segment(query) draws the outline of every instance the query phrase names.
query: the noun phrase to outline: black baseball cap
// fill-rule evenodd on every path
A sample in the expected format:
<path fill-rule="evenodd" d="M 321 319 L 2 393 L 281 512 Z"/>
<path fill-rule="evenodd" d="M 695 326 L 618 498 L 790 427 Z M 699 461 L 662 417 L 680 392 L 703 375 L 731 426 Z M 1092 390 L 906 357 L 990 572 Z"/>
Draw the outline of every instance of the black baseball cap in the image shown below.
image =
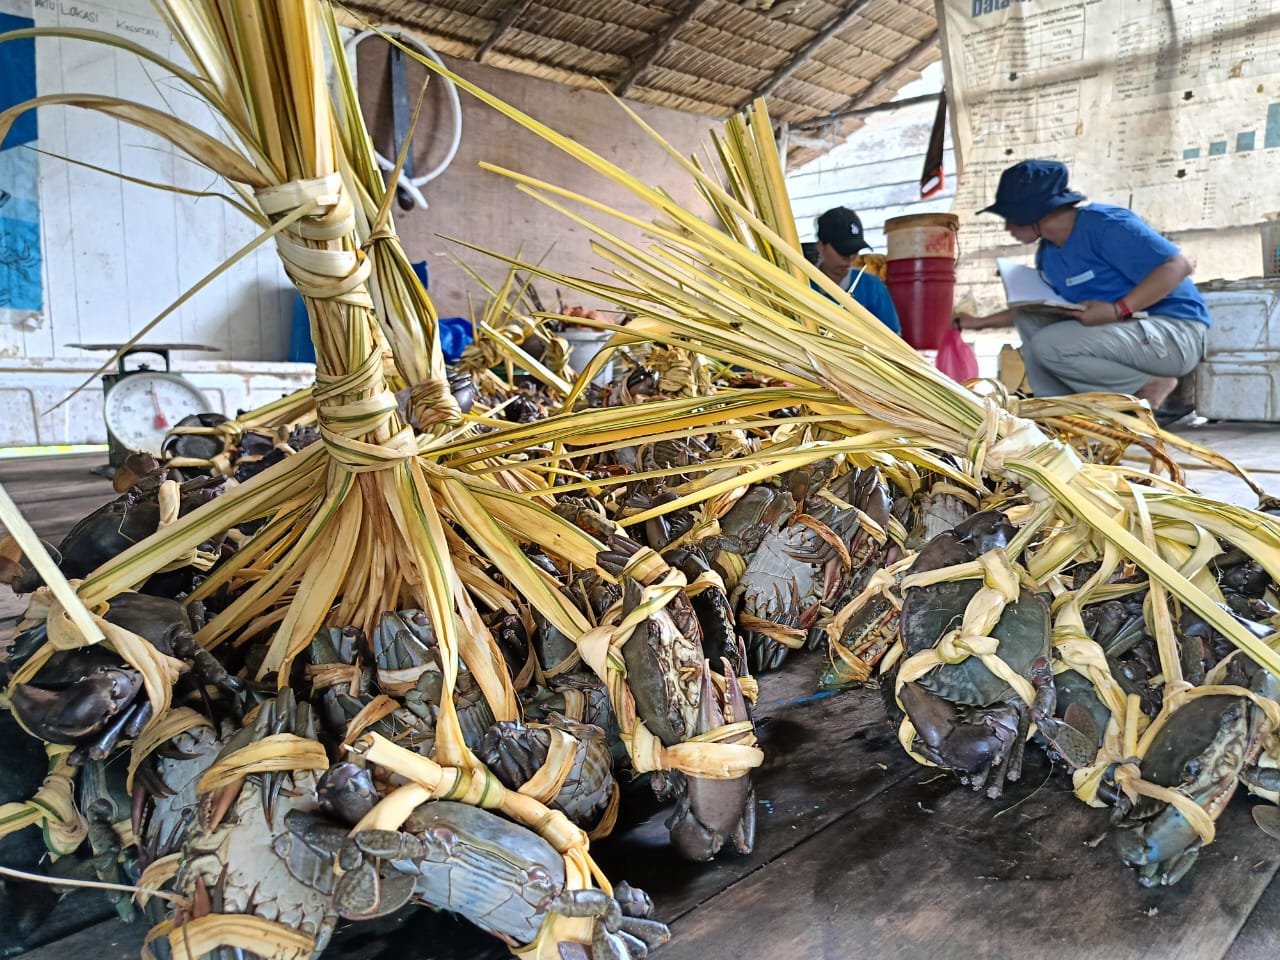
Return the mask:
<path fill-rule="evenodd" d="M 847 207 L 836 207 L 825 212 L 816 218 L 816 229 L 817 241 L 828 244 L 843 256 L 850 256 L 864 249 L 870 249 L 870 245 L 865 241 L 862 224 L 857 214 Z"/>

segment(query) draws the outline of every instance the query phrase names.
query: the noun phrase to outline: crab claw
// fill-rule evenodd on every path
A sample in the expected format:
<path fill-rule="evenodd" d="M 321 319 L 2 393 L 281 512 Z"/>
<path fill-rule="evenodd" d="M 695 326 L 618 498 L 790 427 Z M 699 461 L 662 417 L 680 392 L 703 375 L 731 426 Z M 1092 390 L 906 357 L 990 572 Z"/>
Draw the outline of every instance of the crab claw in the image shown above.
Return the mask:
<path fill-rule="evenodd" d="M 684 740 L 694 721 L 695 671 L 702 656 L 700 638 L 686 636 L 679 630 L 667 609 L 654 613 L 638 624 L 622 651 L 627 670 L 627 683 L 635 701 L 637 713 L 652 733 L 668 745 Z M 628 576 L 623 578 L 623 617 L 628 616 L 641 603 L 643 587 L 639 582 Z"/>
<path fill-rule="evenodd" d="M 547 911 L 567 917 L 593 918 L 590 960 L 643 960 L 651 950 L 670 940 L 670 929 L 664 924 L 651 918 L 651 911 L 639 917 L 631 911 L 627 899 L 634 894 L 648 902 L 647 895 L 623 883 L 617 892 L 625 897 L 619 901 L 601 891 L 589 889 L 564 891 L 552 898 L 547 905 Z M 565 944 L 560 951 L 562 956 L 571 955 L 564 950 Z"/>
<path fill-rule="evenodd" d="M 634 555 L 642 549 L 642 544 L 620 533 L 614 533 L 608 540 L 606 548 L 597 554 L 597 562 L 599 566 L 616 576 L 621 574 Z"/>
<path fill-rule="evenodd" d="M 317 785 L 318 808 L 343 823 L 355 824 L 381 799 L 368 770 L 348 761 L 343 761 L 332 766 L 321 777 Z"/>
<path fill-rule="evenodd" d="M 996 510 L 984 510 L 973 514 L 956 525 L 952 532 L 959 542 L 970 546 L 974 555 L 980 555 L 992 549 L 1007 546 L 1017 533 L 1017 528 L 1010 522 L 1005 514 Z"/>
<path fill-rule="evenodd" d="M 113 718 L 129 705 L 142 689 L 142 678 L 140 672 L 124 667 L 100 666 L 84 677 L 61 689 L 51 689 L 31 684 L 16 684 L 10 693 L 10 708 L 23 726 L 35 735 L 52 743 L 76 746 L 93 739 L 107 728 Z"/>
<path fill-rule="evenodd" d="M 729 780 L 688 777 L 686 789 L 668 823 L 673 844 L 682 856 L 695 861 L 710 861 L 731 837 L 738 852 L 745 854 L 753 849 L 755 826 L 754 793 L 749 774 Z M 694 734 L 703 734 L 723 725 L 748 718 L 747 708 L 737 679 L 727 660 L 722 659 L 725 671 L 725 691 L 722 699 L 714 683 L 708 662 L 704 660 L 700 704 Z"/>
<path fill-rule="evenodd" d="M 922 742 L 921 753 L 933 762 L 971 775 L 980 773 L 1002 762 L 1016 739 L 1016 713 L 1010 708 L 975 709 L 970 707 L 962 708 L 930 692 L 917 683 L 905 683 L 899 693 L 902 704 Z"/>

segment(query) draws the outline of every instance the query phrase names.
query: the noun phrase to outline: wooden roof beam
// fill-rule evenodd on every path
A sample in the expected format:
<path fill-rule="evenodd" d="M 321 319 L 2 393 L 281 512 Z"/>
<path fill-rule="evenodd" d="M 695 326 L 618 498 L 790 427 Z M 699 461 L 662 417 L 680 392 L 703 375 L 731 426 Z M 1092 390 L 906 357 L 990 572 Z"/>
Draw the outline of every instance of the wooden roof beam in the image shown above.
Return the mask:
<path fill-rule="evenodd" d="M 513 0 L 503 12 L 489 36 L 480 46 L 472 56 L 473 61 L 482 62 L 487 54 L 493 49 L 502 37 L 531 4 L 533 0 Z"/>
<path fill-rule="evenodd" d="M 894 66 L 884 73 L 869 86 L 845 104 L 830 114 L 819 118 L 795 122 L 793 126 L 813 126 L 830 121 L 858 115 L 864 112 L 868 104 L 887 89 L 894 89 L 904 73 L 919 70 L 919 61 L 923 60 L 938 43 L 939 33 L 936 29 L 932 34 L 925 38 Z M 890 101 L 883 106 L 897 106 L 901 104 Z M 921 98 L 911 98 L 913 102 Z M 937 95 L 927 95 L 931 98 Z"/>
<path fill-rule="evenodd" d="M 653 63 L 672 42 L 680 30 L 691 21 L 705 8 L 710 6 L 713 0 L 689 0 L 684 9 L 675 17 L 657 34 L 649 45 L 631 63 L 618 80 L 613 91 L 616 96 L 623 97 L 642 73 Z"/>
<path fill-rule="evenodd" d="M 790 62 L 783 67 L 739 105 L 739 109 L 746 109 L 755 99 L 767 97 L 771 94 L 789 77 L 815 54 L 818 49 L 847 26 L 858 13 L 869 4 L 871 0 L 856 0 L 843 12 L 838 14 L 826 28 L 812 38 L 809 43 L 799 50 Z"/>
<path fill-rule="evenodd" d="M 905 98 L 892 100 L 869 106 L 847 107 L 825 115 L 794 122 L 791 126 L 792 131 L 818 129 L 841 120 L 866 117 L 871 115 L 930 102 L 936 102 L 940 95 L 939 93 L 929 93 Z"/>

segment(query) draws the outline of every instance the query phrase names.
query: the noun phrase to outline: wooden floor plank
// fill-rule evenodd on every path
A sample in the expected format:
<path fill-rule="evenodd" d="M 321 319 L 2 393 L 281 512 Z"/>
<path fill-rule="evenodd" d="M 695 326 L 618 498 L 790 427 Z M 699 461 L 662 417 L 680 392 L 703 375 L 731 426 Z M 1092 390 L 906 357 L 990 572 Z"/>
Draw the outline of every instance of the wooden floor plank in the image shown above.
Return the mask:
<path fill-rule="evenodd" d="M 53 474 L 69 478 L 79 476 L 98 476 L 91 471 L 104 469 L 108 457 L 104 454 L 76 454 L 28 458 L 0 458 L 0 477 L 7 486 L 11 483 L 22 483 L 48 477 Z"/>
<path fill-rule="evenodd" d="M 1221 820 L 1219 839 L 1204 851 L 1189 875 L 1173 888 L 1142 889 L 1118 861 L 1110 835 L 1093 848 L 1086 843 L 1107 827 L 1107 815 L 1078 802 L 1057 777 L 1047 779 L 1043 760 L 1031 763 L 1027 780 L 998 802 L 987 801 L 950 779 L 920 771 L 808 839 L 763 872 L 747 878 L 673 924 L 673 942 L 663 951 L 663 960 L 740 960 L 743 956 L 886 957 L 939 960 L 1027 956 L 1045 960 L 1095 955 L 1114 960 L 1171 958 L 1219 960 L 1280 864 L 1280 846 L 1262 835 L 1252 823 L 1247 801 L 1236 800 Z"/>
<path fill-rule="evenodd" d="M 111 499 L 116 496 L 109 481 L 104 478 L 86 474 L 84 478 L 60 481 L 55 484 L 34 479 L 21 483 L 9 483 L 2 475 L 0 478 L 11 498 L 23 505 L 24 513 L 35 505 L 63 500 L 77 500 L 102 494 L 102 500 Z"/>
<path fill-rule="evenodd" d="M 1275 960 L 1280 932 L 1280 882 L 1272 881 L 1255 905 L 1246 922 L 1223 956 L 1223 960 Z M 1268 842 L 1260 840 L 1260 845 Z"/>
<path fill-rule="evenodd" d="M 77 455 L 73 456 L 26 459 L 0 459 L 0 482 L 13 500 L 26 515 L 40 504 L 59 501 L 80 501 L 86 504 L 82 510 L 86 513 L 98 504 L 115 497 L 110 479 L 90 472 L 91 468 L 104 462 L 106 457 Z"/>
<path fill-rule="evenodd" d="M 783 674 L 761 677 L 760 744 L 767 760 L 753 779 L 756 794 L 757 836 L 754 852 L 746 857 L 727 852 L 706 865 L 682 861 L 670 847 L 665 821 L 671 810 L 663 808 L 638 825 L 600 844 L 596 855 L 610 877 L 623 879 L 652 893 L 662 919 L 669 922 L 689 912 L 724 889 L 763 868 L 802 841 L 915 771 L 915 766 L 894 743 L 878 697 L 861 690 L 830 696 L 814 696 L 821 656 L 811 656 L 800 662 L 789 662 Z M 779 691 L 788 685 L 801 696 L 777 698 Z M 852 762 L 832 762 L 832 756 L 852 757 Z"/>

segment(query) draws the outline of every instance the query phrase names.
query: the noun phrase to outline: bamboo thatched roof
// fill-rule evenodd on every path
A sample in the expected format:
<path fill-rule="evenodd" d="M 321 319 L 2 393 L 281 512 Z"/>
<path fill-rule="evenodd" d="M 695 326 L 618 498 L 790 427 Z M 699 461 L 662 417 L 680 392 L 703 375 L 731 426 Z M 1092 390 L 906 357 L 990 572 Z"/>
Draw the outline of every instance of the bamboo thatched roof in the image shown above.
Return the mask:
<path fill-rule="evenodd" d="M 358 16 L 382 25 L 411 29 L 438 52 L 578 87 L 607 88 L 630 99 L 684 111 L 722 117 L 733 114 L 759 96 L 766 96 L 773 120 L 790 126 L 842 140 L 865 121 L 859 111 L 891 100 L 899 88 L 917 78 L 920 70 L 940 57 L 933 0 L 533 0 L 346 0 L 345 6 Z M 803 161 L 813 150 L 793 147 L 788 160 Z"/>

